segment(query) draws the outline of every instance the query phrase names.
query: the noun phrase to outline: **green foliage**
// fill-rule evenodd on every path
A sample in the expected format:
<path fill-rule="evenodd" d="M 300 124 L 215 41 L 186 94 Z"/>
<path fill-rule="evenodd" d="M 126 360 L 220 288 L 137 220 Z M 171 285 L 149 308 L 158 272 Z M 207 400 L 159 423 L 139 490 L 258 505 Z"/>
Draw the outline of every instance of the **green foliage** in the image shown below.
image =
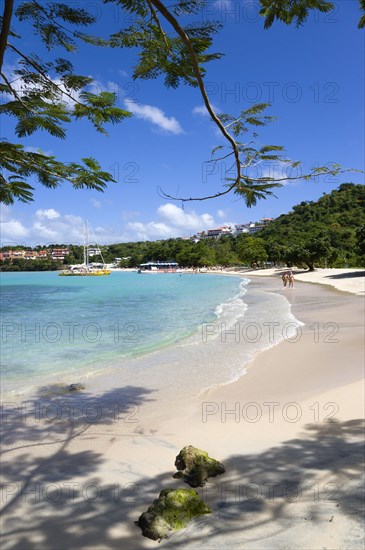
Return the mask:
<path fill-rule="evenodd" d="M 304 24 L 308 17 L 310 10 L 318 9 L 321 13 L 328 13 L 334 9 L 335 4 L 336 3 L 324 0 L 260 0 L 261 8 L 259 14 L 265 17 L 264 29 L 270 28 L 276 19 L 288 25 L 294 22 L 297 28 L 298 27 Z M 365 15 L 362 15 L 358 24 L 358 28 L 360 29 L 365 27 Z M 365 0 L 359 0 L 360 9 L 365 12 Z"/>
<path fill-rule="evenodd" d="M 276 19 L 288 25 L 294 21 L 297 27 L 301 26 L 307 19 L 311 9 L 317 9 L 321 12 L 327 13 L 334 8 L 334 3 L 323 0 L 260 0 L 261 6 L 260 15 L 265 16 L 265 22 L 264 26 L 266 29 L 270 28 Z"/>
<path fill-rule="evenodd" d="M 237 250 L 239 259 L 245 264 L 254 267 L 260 266 L 266 262 L 268 256 L 265 247 L 265 242 L 262 238 L 253 236 L 247 236 L 242 234 L 237 237 Z"/>
<path fill-rule="evenodd" d="M 81 118 L 87 118 L 98 132 L 106 134 L 104 125 L 108 123 L 116 124 L 132 114 L 115 106 L 117 98 L 115 94 L 103 91 L 98 94 L 89 93 L 86 88 L 93 83 L 93 78 L 75 74 L 72 63 L 63 57 L 58 57 L 51 61 L 44 61 L 35 53 L 24 53 L 21 36 L 10 31 L 7 43 L 1 44 L 1 48 L 15 53 L 18 58 L 18 67 L 13 73 L 17 81 L 22 83 L 20 90 L 16 89 L 4 73 L 1 73 L 2 81 L 0 91 L 7 100 L 0 105 L 0 114 L 17 118 L 15 133 L 20 139 L 40 131 L 44 131 L 57 138 L 66 139 L 65 125 Z M 76 188 L 87 188 L 102 191 L 107 183 L 115 181 L 111 175 L 103 170 L 95 159 L 85 158 L 80 162 L 71 162 L 67 163 L 45 155 L 40 151 L 36 153 L 27 152 L 21 144 L 9 143 L 3 140 L 0 144 L 0 164 L 2 171 L 0 178 L 0 200 L 6 204 L 12 204 L 16 199 L 26 203 L 33 200 L 33 188 L 29 181 L 30 176 L 35 176 L 41 184 L 53 188 L 66 180 Z M 58 2 L 40 3 L 34 1 L 21 3 L 13 15 L 13 19 L 18 19 L 17 28 L 21 28 L 19 24 L 26 22 L 32 25 L 36 34 L 48 50 L 61 47 L 68 52 L 77 50 L 77 32 L 71 32 L 62 25 L 66 23 L 77 28 L 91 24 L 96 20 L 85 10 Z"/>
<path fill-rule="evenodd" d="M 21 258 L 18 258 L 11 261 L 7 259 L 3 261 L 0 261 L 0 271 L 54 271 L 60 269 L 62 267 L 60 262 L 56 262 L 50 259 L 29 260 Z"/>
<path fill-rule="evenodd" d="M 363 225 L 356 230 L 356 252 L 362 257 L 363 263 L 362 265 L 365 265 L 365 225 Z"/>
<path fill-rule="evenodd" d="M 96 21 L 86 10 L 71 7 L 66 4 L 53 2 L 45 3 L 40 4 L 34 0 L 22 3 L 17 9 L 15 14 L 18 18 L 20 22 L 28 21 L 33 25 L 35 30 L 49 50 L 56 46 L 60 46 L 69 51 L 77 50 L 75 42 L 59 23 L 57 20 L 79 26 L 86 26 Z"/>
<path fill-rule="evenodd" d="M 87 92 L 82 92 L 79 97 L 85 103 L 77 103 L 74 108 L 74 115 L 76 119 L 84 117 L 88 118 L 92 123 L 97 131 L 106 135 L 108 134 L 103 127 L 104 124 L 110 122 L 114 124 L 119 122 L 125 118 L 131 116 L 130 112 L 114 107 L 117 97 L 115 93 L 107 92 L 102 92 L 98 95 Z"/>
<path fill-rule="evenodd" d="M 83 164 L 75 163 L 62 163 L 53 156 L 48 156 L 40 151 L 36 153 L 25 151 L 22 145 L 9 143 L 4 141 L 0 143 L 0 156 L 2 168 L 9 174 L 7 178 L 0 174 L 0 201 L 6 204 L 13 204 L 15 199 L 28 203 L 33 200 L 33 188 L 26 179 L 35 174 L 42 184 L 49 188 L 55 188 L 63 179 L 72 183 L 75 189 L 86 188 L 102 191 L 108 182 L 114 181 L 111 174 L 102 170 L 98 162 L 92 158 L 81 158 Z"/>
<path fill-rule="evenodd" d="M 168 87 L 177 88 L 181 82 L 196 87 L 198 84 L 190 53 L 187 45 L 179 34 L 172 35 L 170 31 L 163 28 L 161 14 L 158 10 L 158 4 L 154 2 L 137 2 L 123 1 L 118 4 L 122 5 L 125 11 L 134 16 L 134 21 L 129 27 L 111 35 L 109 45 L 113 48 L 117 47 L 138 48 L 138 63 L 134 68 L 133 77 L 143 79 L 154 79 L 164 74 L 164 84 Z M 190 24 L 182 28 L 195 54 L 199 67 L 200 73 L 203 77 L 205 73 L 204 64 L 212 60 L 219 59 L 222 53 L 207 53 L 212 44 L 212 35 L 218 31 L 221 25 L 213 22 L 201 22 L 197 24 Z M 194 13 L 201 3 L 194 0 L 188 3 L 180 4 L 174 10 L 176 18 L 187 13 Z M 162 7 L 173 17 L 167 9 Z"/>
<path fill-rule="evenodd" d="M 68 245 L 69 253 L 64 259 L 63 263 L 66 265 L 78 264 L 83 262 L 83 248 L 82 246 Z M 61 249 L 64 246 L 60 246 Z"/>
<path fill-rule="evenodd" d="M 283 157 L 284 148 L 279 145 L 254 146 L 258 135 L 254 130 L 273 121 L 274 117 L 263 114 L 269 104 L 257 104 L 235 116 L 228 114 L 217 115 L 210 104 L 204 85 L 205 63 L 221 58 L 222 53 L 212 52 L 213 37 L 220 27 L 218 22 L 191 22 L 192 16 L 197 15 L 205 0 L 179 0 L 169 8 L 159 0 L 104 0 L 104 3 L 113 3 L 129 15 L 132 21 L 129 27 L 118 30 L 105 39 L 83 31 L 94 23 L 95 19 L 86 8 L 73 7 L 70 3 L 26 1 L 20 3 L 12 14 L 12 2 L 6 0 L 0 38 L 0 66 L 1 77 L 0 90 L 7 99 L 0 107 L 0 114 L 15 117 L 17 121 L 15 132 L 20 139 L 43 130 L 56 138 L 65 139 L 67 134 L 64 126 L 84 117 L 89 120 L 97 132 L 106 133 L 104 125 L 118 123 L 132 114 L 116 106 L 116 95 L 109 92 L 92 93 L 86 88 L 94 82 L 89 76 L 75 74 L 72 63 L 67 58 L 59 57 L 52 60 L 43 60 L 37 53 L 24 53 L 25 44 L 18 32 L 23 23 L 33 25 L 34 34 L 47 50 L 62 49 L 68 53 L 76 51 L 80 41 L 92 46 L 137 49 L 138 60 L 133 73 L 133 78 L 152 79 L 162 76 L 166 87 L 176 88 L 182 83 L 199 88 L 207 110 L 225 141 L 228 151 L 226 156 L 233 155 L 236 175 L 232 180 L 228 179 L 225 190 L 199 200 L 223 195 L 232 191 L 243 199 L 248 207 L 255 205 L 257 201 L 273 194 L 273 189 L 281 186 L 281 179 L 269 178 L 250 179 L 244 172 L 246 168 L 263 161 L 277 161 L 294 167 L 299 164 Z M 32 200 L 33 187 L 28 183 L 28 178 L 35 175 L 41 184 L 54 188 L 66 180 L 77 188 L 90 188 L 102 191 L 107 182 L 115 181 L 92 159 L 83 159 L 83 165 L 77 162 L 65 163 L 40 153 L 31 158 L 21 145 L 3 142 L 0 151 L 0 165 L 3 170 L 0 180 L 0 198 L 9 205 L 17 199 L 26 203 Z M 303 24 L 311 10 L 327 12 L 333 9 L 333 3 L 323 0 L 260 0 L 261 8 L 260 14 L 265 18 L 265 28 L 270 27 L 276 19 L 287 24 L 295 22 L 297 26 Z M 13 74 L 22 85 L 19 92 L 2 70 L 5 51 L 17 54 L 18 67 Z M 342 170 L 336 164 L 331 171 L 324 166 L 299 177 L 306 179 L 318 174 L 336 174 Z M 252 132 L 252 140 L 244 144 L 235 139 L 248 132 Z M 190 16 L 189 23 L 184 26 L 181 21 L 186 15 Z M 363 27 L 365 23 L 362 17 L 358 27 Z M 360 7 L 364 8 L 364 0 L 360 0 Z M 10 27 L 11 23 L 17 30 L 17 34 Z"/>
<path fill-rule="evenodd" d="M 362 243 L 364 238 L 363 229 L 365 222 L 365 186 L 349 183 L 340 185 L 339 189 L 324 195 L 316 202 L 303 202 L 293 208 L 292 212 L 279 217 L 260 233 L 260 238 L 265 240 L 269 258 L 272 261 L 306 266 L 313 270 L 315 265 L 321 266 L 344 267 L 356 267 L 365 265 L 364 250 Z"/>
<path fill-rule="evenodd" d="M 361 16 L 359 23 L 358 24 L 358 28 L 360 29 L 365 28 L 365 13 Z M 360 6 L 360 8 L 364 13 L 365 11 L 365 0 L 359 0 Z"/>

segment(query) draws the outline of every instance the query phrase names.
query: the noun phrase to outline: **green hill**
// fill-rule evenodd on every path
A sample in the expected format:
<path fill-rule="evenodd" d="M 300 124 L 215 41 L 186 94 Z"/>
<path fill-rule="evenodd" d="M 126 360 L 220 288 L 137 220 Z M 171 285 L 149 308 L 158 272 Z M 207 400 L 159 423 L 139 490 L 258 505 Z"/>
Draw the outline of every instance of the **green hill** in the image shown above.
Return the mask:
<path fill-rule="evenodd" d="M 365 229 L 365 186 L 347 183 L 341 185 L 339 189 L 324 195 L 316 202 L 303 202 L 294 207 L 292 211 L 279 217 L 266 228 L 258 234 L 258 238 L 263 239 L 269 260 L 273 261 L 306 266 L 313 270 L 314 265 L 333 267 L 359 267 L 365 265 L 364 233 Z"/>

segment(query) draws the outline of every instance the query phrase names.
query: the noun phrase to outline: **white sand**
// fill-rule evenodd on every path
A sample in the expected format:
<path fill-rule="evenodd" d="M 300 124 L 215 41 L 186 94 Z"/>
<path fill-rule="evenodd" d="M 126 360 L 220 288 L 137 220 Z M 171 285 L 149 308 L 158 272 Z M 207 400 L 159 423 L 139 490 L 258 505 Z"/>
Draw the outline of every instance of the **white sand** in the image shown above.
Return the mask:
<path fill-rule="evenodd" d="M 334 268 L 326 269 L 321 269 L 319 268 L 312 272 L 299 270 L 293 267 L 292 271 L 297 281 L 314 283 L 332 286 L 339 290 L 365 296 L 365 269 L 347 269 L 343 268 L 339 269 Z M 282 272 L 288 271 L 288 268 L 283 268 L 279 269 L 273 268 L 272 269 L 256 270 L 247 272 L 247 276 L 266 276 L 270 277 L 277 276 L 281 276 Z"/>
<path fill-rule="evenodd" d="M 74 403 L 80 414 L 74 415 L 73 422 L 52 419 L 52 398 L 40 419 L 5 417 L 2 466 L 4 482 L 2 493 L 2 549 L 36 550 L 60 550 L 66 548 L 135 550 L 141 548 L 157 548 L 157 543 L 143 537 L 134 523 L 164 488 L 183 486 L 173 478 L 175 456 L 184 445 L 191 444 L 204 449 L 226 466 L 226 473 L 197 490 L 214 512 L 191 522 L 187 528 L 162 541 L 159 547 L 189 549 L 205 548 L 268 549 L 364 549 L 364 535 L 361 522 L 362 449 L 364 402 L 363 302 L 360 297 L 336 292 L 325 287 L 300 284 L 286 294 L 293 304 L 293 313 L 306 324 L 297 343 L 286 341 L 256 356 L 246 375 L 236 382 L 212 389 L 191 402 L 185 412 L 177 389 L 174 403 L 144 402 L 154 396 L 140 394 L 139 409 L 122 408 L 115 414 L 114 402 L 129 402 L 128 389 L 116 388 L 100 398 L 86 393 L 77 395 Z M 263 287 L 282 292 L 280 280 L 262 279 Z M 98 406 L 102 412 L 101 421 L 91 421 Z M 41 402 L 37 399 L 27 409 L 35 411 Z M 190 373 L 193 396 L 195 378 Z"/>

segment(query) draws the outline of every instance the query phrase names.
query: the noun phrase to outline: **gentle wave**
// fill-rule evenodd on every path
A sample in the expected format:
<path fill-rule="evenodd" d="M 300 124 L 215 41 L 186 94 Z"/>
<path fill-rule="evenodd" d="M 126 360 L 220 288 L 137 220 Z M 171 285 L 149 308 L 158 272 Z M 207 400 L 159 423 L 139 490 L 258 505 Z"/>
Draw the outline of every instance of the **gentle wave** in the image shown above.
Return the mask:
<path fill-rule="evenodd" d="M 127 321 L 134 321 L 139 330 L 135 335 L 133 326 L 128 328 L 121 341 L 114 343 L 115 331 L 107 332 L 104 341 L 93 344 L 81 340 L 64 347 L 40 345 L 24 345 L 3 356 L 3 379 L 5 392 L 18 395 L 35 391 L 40 385 L 65 384 L 87 379 L 87 385 L 98 389 L 105 384 L 110 387 L 119 387 L 130 384 L 160 389 L 166 399 L 173 399 L 177 388 L 187 396 L 197 395 L 213 386 L 229 383 L 245 374 L 247 366 L 257 353 L 276 345 L 285 338 L 291 338 L 301 323 L 292 315 L 290 303 L 281 294 L 261 289 L 259 284 L 240 278 L 206 274 L 177 278 L 173 275 L 129 277 L 121 273 L 108 288 L 98 287 L 93 283 L 91 288 L 79 288 L 74 281 L 66 288 L 46 288 L 44 295 L 38 287 L 39 296 L 32 295 L 32 307 L 38 307 L 44 300 L 45 308 L 39 317 L 55 309 L 54 304 L 66 314 L 69 307 L 69 318 L 90 320 L 90 310 L 95 316 L 101 304 L 105 309 L 104 314 L 93 318 L 106 328 L 121 317 L 122 309 Z M 11 317 L 19 322 L 25 314 L 18 297 L 18 317 Z M 47 280 L 54 286 L 56 281 L 42 277 L 40 288 Z M 18 373 L 16 369 L 18 358 L 21 362 Z M 133 343 L 133 337 L 137 334 L 139 341 Z M 12 372 L 7 372 L 7 360 Z M 99 289 L 100 295 L 95 295 L 95 289 Z M 26 289 L 22 288 L 23 300 Z"/>
<path fill-rule="evenodd" d="M 57 273 L 1 274 L 3 315 L 2 320 L 2 386 L 5 391 L 20 393 L 26 388 L 33 388 L 47 380 L 51 382 L 60 378 L 82 376 L 88 373 L 98 373 L 114 365 L 119 365 L 171 347 L 195 334 L 202 323 L 211 321 L 215 316 L 217 302 L 229 300 L 232 293 L 236 293 L 241 279 L 218 276 L 163 274 L 156 277 L 142 276 L 135 273 L 113 273 L 106 282 L 97 278 L 58 278 Z"/>

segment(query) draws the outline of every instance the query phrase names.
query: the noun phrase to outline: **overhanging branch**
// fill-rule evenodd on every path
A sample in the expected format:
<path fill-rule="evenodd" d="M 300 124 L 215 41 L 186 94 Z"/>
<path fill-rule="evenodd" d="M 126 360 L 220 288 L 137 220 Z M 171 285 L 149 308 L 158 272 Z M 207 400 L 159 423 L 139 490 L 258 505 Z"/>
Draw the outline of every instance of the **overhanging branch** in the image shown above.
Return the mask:
<path fill-rule="evenodd" d="M 252 184 L 252 185 L 260 183 L 267 183 L 278 184 L 277 187 L 282 186 L 283 185 L 279 182 L 292 180 L 296 181 L 302 179 L 309 179 L 320 176 L 330 175 L 334 175 L 351 171 L 351 170 L 342 169 L 340 170 L 331 170 L 318 172 L 314 172 L 300 176 L 293 177 L 273 178 L 269 177 L 254 179 L 244 176 L 245 183 L 248 185 Z M 220 197 L 229 193 L 238 185 L 236 180 L 228 186 L 226 190 L 208 196 L 200 197 L 192 197 L 188 198 L 178 197 L 165 193 L 160 186 L 157 187 L 158 191 L 162 197 L 177 201 L 187 202 L 196 201 L 203 201 Z"/>
<path fill-rule="evenodd" d="M 235 181 L 231 188 L 238 184 L 240 180 L 240 158 L 237 144 L 233 137 L 228 132 L 217 116 L 209 100 L 204 84 L 196 54 L 188 36 L 177 20 L 169 11 L 160 0 L 149 0 L 169 23 L 180 37 L 187 48 L 196 80 L 206 108 L 214 123 L 215 123 L 226 140 L 228 140 L 232 147 L 235 159 L 235 163 L 237 176 Z M 189 199 L 178 199 L 181 200 L 195 200 L 191 198 Z M 206 197 L 208 198 L 212 198 L 216 196 L 215 194 L 213 197 Z M 198 200 L 205 200 L 203 199 L 195 199 Z M 223 194 L 226 194 L 226 190 Z"/>

